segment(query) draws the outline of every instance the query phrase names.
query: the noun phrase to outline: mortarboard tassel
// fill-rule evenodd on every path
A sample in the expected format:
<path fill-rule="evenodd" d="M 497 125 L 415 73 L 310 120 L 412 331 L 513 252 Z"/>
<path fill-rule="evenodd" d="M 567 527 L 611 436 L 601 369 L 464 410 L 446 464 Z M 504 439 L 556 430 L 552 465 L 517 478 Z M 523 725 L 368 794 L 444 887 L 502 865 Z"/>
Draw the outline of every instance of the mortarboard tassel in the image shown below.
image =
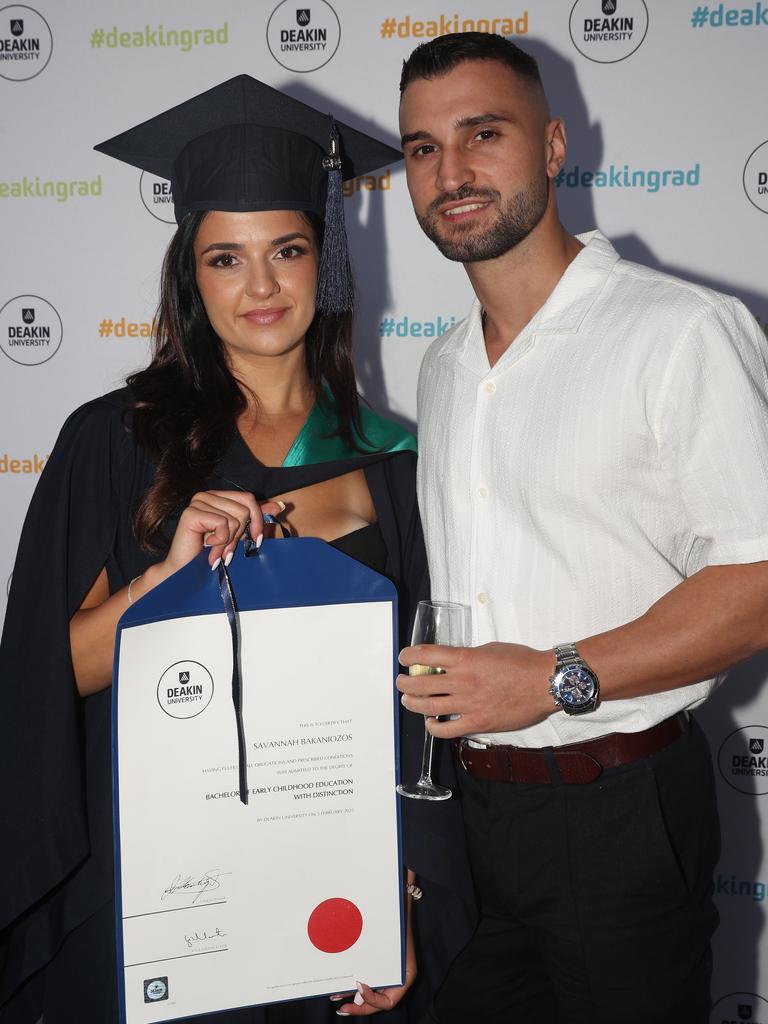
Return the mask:
<path fill-rule="evenodd" d="M 323 159 L 323 166 L 328 173 L 324 234 L 319 266 L 316 302 L 318 311 L 328 313 L 339 313 L 352 311 L 354 307 L 354 288 L 345 227 L 343 203 L 341 159 L 339 151 L 338 133 L 335 122 L 331 115 L 329 154 Z"/>

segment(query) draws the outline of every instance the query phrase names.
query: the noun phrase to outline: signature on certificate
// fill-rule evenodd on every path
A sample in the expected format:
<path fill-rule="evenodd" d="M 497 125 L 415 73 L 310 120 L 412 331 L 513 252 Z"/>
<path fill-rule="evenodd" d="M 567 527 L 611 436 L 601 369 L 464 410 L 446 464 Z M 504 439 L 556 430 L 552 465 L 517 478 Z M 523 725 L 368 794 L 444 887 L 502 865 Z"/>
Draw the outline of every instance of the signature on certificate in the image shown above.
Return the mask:
<path fill-rule="evenodd" d="M 196 931 L 191 934 L 185 934 L 184 938 L 188 947 L 191 948 L 200 942 L 211 941 L 225 937 L 227 933 L 222 931 L 218 926 L 213 931 L 209 932 L 204 930 L 202 933 Z"/>
<path fill-rule="evenodd" d="M 161 900 L 174 896 L 193 896 L 192 904 L 196 903 L 205 894 L 210 894 L 221 888 L 220 878 L 231 873 L 217 869 L 211 869 L 200 875 L 187 875 L 177 874 L 169 886 L 164 889 L 161 896 Z"/>

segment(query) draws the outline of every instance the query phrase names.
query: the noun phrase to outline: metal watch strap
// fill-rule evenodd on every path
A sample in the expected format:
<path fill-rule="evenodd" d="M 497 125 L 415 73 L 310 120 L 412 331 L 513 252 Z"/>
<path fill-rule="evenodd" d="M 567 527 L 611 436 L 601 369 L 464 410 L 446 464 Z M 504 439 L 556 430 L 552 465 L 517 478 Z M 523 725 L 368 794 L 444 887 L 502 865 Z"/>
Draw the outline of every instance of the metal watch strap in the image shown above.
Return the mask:
<path fill-rule="evenodd" d="M 584 663 L 577 650 L 575 643 L 571 643 L 556 644 L 553 649 L 556 657 L 556 662 L 555 671 L 576 663 Z"/>

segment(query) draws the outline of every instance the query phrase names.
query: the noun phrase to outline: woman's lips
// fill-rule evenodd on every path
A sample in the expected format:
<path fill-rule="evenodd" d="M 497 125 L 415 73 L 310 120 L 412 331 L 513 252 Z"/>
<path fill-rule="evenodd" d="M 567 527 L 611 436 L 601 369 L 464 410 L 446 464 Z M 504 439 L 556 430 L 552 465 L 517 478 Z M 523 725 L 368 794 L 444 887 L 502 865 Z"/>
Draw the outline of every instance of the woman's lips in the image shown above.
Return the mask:
<path fill-rule="evenodd" d="M 261 325 L 270 325 L 278 321 L 287 311 L 289 307 L 270 307 L 251 310 L 241 316 L 250 323 Z"/>

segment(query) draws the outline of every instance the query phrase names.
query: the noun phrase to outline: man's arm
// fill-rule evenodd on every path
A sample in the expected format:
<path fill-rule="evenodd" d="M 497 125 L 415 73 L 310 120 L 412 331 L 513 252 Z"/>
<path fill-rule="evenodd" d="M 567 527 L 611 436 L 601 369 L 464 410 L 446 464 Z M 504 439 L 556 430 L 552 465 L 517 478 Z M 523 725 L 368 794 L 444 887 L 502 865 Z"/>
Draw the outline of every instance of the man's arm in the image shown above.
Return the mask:
<path fill-rule="evenodd" d="M 556 642 L 577 642 L 579 653 L 599 677 L 602 701 L 626 699 L 665 691 L 712 677 L 768 647 L 768 561 L 706 567 L 678 585 L 632 622 L 589 638 L 557 637 Z M 523 729 L 557 712 L 547 687 L 555 665 L 554 653 L 512 643 L 492 643 L 473 649 L 422 646 L 406 648 L 400 658 L 402 665 L 423 664 L 446 669 L 440 676 L 398 676 L 397 685 L 403 693 L 403 704 L 408 710 L 429 716 L 428 728 L 436 737 L 451 738 L 472 733 L 508 732 Z M 461 714 L 459 721 L 437 722 L 434 715 Z M 439 679 L 440 696 L 429 695 Z"/>

